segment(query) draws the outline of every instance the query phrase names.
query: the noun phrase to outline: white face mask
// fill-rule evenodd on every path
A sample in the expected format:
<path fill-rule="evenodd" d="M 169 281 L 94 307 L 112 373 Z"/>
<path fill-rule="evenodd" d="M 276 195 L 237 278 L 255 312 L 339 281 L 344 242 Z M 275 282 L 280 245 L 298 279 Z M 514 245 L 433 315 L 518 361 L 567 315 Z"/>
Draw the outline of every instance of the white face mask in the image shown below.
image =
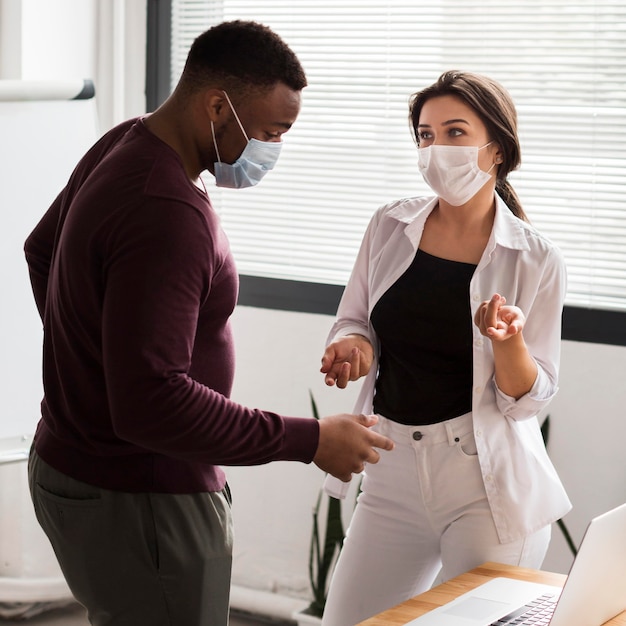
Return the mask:
<path fill-rule="evenodd" d="M 431 187 L 435 194 L 453 206 L 459 206 L 464 204 L 468 201 L 491 179 L 490 173 L 495 164 L 486 172 L 480 169 L 478 165 L 478 151 L 494 142 L 490 142 L 481 147 L 469 146 L 433 145 L 418 149 L 418 166 L 426 183 Z"/>
<path fill-rule="evenodd" d="M 213 122 L 211 121 L 212 135 L 218 161 L 214 163 L 214 172 L 216 186 L 239 189 L 256 185 L 264 176 L 269 171 L 274 167 L 278 159 L 282 146 L 282 142 L 264 142 L 253 138 L 249 139 L 226 92 L 224 93 L 242 132 L 248 141 L 246 146 L 237 160 L 231 164 L 221 162 L 216 140 Z"/>

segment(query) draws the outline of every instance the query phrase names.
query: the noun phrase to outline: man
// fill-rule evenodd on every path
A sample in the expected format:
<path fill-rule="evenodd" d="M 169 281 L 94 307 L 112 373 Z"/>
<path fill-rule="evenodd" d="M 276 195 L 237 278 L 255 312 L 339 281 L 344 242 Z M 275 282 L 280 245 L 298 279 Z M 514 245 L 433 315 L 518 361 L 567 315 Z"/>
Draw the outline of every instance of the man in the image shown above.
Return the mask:
<path fill-rule="evenodd" d="M 229 320 L 237 299 L 237 274 L 227 242 L 199 177 L 205 168 L 215 175 L 218 186 L 241 187 L 256 183 L 275 162 L 283 135 L 296 120 L 306 79 L 296 56 L 276 34 L 255 22 L 223 22 L 196 38 L 180 81 L 172 96 L 150 116 L 123 123 L 106 134 L 82 159 L 67 184 L 24 245 L 36 303 L 44 323 L 44 400 L 29 466 L 30 487 L 38 519 L 50 539 L 72 592 L 88 611 L 91 624 L 119 626 L 217 626 L 228 622 L 232 538 L 228 488 L 220 465 L 260 464 L 276 460 L 313 461 L 323 470 L 346 481 L 367 462 L 378 462 L 377 448 L 391 449 L 391 441 L 369 430 L 375 419 L 340 414 L 320 420 L 286 417 L 240 406 L 229 399 L 235 366 Z"/>

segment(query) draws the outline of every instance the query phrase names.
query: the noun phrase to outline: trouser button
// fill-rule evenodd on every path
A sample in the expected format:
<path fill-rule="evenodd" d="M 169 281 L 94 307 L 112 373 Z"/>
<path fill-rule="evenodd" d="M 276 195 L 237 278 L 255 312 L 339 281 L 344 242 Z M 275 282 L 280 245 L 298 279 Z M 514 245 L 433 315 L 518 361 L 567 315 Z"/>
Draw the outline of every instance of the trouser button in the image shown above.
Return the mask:
<path fill-rule="evenodd" d="M 414 431 L 412 435 L 413 439 L 417 441 L 421 440 L 423 436 L 423 434 L 419 431 Z"/>

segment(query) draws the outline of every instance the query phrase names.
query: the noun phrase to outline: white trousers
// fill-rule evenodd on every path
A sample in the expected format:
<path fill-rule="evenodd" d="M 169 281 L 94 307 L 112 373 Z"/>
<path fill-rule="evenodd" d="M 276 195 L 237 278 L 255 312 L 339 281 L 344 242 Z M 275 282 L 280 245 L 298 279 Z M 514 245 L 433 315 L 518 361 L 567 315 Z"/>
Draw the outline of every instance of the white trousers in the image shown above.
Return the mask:
<path fill-rule="evenodd" d="M 505 544 L 500 543 L 489 507 L 477 456 L 471 413 L 439 424 L 423 426 L 404 426 L 381 417 L 376 429 L 396 443 L 394 451 L 382 452 L 380 463 L 367 466 L 357 504 L 332 581 L 322 626 L 351 626 L 430 588 L 439 574 L 442 581 L 463 573 L 487 561 L 491 561 L 539 569 L 547 552 L 551 532 L 550 526 L 520 540 Z"/>

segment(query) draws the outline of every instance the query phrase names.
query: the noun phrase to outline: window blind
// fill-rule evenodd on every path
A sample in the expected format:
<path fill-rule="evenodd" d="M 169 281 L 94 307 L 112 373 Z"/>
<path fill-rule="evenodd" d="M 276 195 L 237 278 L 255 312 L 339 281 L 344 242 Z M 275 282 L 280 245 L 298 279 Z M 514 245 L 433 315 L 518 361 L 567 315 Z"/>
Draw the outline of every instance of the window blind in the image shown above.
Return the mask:
<path fill-rule="evenodd" d="M 229 19 L 252 19 L 268 25 L 283 37 L 300 58 L 308 77 L 300 117 L 285 138 L 279 165 L 255 188 L 238 191 L 215 189 L 211 175 L 206 178 L 209 193 L 227 231 L 241 274 L 341 285 L 347 280 L 367 223 L 378 206 L 401 197 L 430 194 L 417 169 L 417 154 L 408 123 L 408 96 L 433 82 L 446 69 L 470 70 L 496 78 L 510 91 L 518 109 L 523 166 L 510 177 L 532 222 L 564 251 L 569 273 L 568 305 L 626 311 L 626 84 L 626 4 L 621 0 L 428 0 L 392 0 L 373 2 L 365 0 L 172 0 L 172 88 L 177 81 L 193 38 L 213 24 Z"/>

